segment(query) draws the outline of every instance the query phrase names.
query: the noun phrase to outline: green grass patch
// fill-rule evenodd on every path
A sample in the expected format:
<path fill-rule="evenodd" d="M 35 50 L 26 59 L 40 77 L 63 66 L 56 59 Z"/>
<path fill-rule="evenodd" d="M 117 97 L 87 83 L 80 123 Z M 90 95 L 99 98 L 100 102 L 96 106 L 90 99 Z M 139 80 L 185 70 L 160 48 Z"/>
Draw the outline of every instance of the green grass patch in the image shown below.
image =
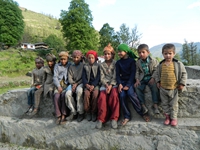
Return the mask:
<path fill-rule="evenodd" d="M 1 87 L 0 90 L 0 94 L 6 93 L 7 91 L 17 89 L 29 88 L 31 86 L 19 86 L 17 87 Z"/>

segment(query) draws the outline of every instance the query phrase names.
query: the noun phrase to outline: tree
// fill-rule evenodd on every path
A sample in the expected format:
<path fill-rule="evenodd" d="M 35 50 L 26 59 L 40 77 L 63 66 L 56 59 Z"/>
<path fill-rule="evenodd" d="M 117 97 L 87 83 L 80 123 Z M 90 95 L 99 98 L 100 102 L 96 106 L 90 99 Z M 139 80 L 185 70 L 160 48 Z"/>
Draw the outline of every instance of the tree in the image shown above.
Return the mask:
<path fill-rule="evenodd" d="M 120 27 L 120 31 L 118 32 L 117 33 L 119 40 L 120 43 L 124 43 L 128 45 L 132 48 L 136 49 L 136 48 L 140 43 L 140 41 L 139 41 L 141 37 L 142 33 L 141 35 L 138 30 L 136 24 L 135 27 L 131 29 L 131 33 L 129 30 L 130 30 L 129 27 L 128 27 L 124 24 L 123 23 Z"/>
<path fill-rule="evenodd" d="M 49 47 L 49 48 L 53 48 L 56 49 L 57 52 L 64 50 L 64 44 L 62 40 L 63 39 L 58 38 L 56 35 L 52 34 L 48 36 L 44 41 Z"/>
<path fill-rule="evenodd" d="M 129 27 L 126 27 L 126 24 L 123 23 L 120 27 L 120 31 L 118 32 L 117 33 L 119 40 L 120 43 L 124 43 L 128 45 L 129 45 L 130 42 L 130 38 Z"/>
<path fill-rule="evenodd" d="M 104 24 L 102 28 L 101 28 L 99 32 L 100 36 L 100 51 L 102 51 L 104 47 L 108 45 L 108 43 L 112 43 L 111 44 L 115 50 L 119 44 L 120 44 L 118 40 L 118 38 L 114 30 L 114 28 L 110 27 L 111 26 L 107 23 L 105 24 Z"/>
<path fill-rule="evenodd" d="M 82 0 L 72 0 L 70 3 L 70 5 L 68 11 L 62 10 L 61 13 L 60 18 L 60 22 L 62 26 L 63 35 L 66 39 L 67 43 L 67 49 L 70 51 L 72 51 L 76 49 L 79 49 L 85 52 L 90 49 L 92 49 L 97 50 L 98 46 L 98 38 L 97 33 L 93 27 L 92 24 L 93 19 L 92 16 L 91 12 L 89 9 L 89 5 L 84 2 L 86 1 Z"/>
<path fill-rule="evenodd" d="M 197 53 L 197 48 L 196 44 L 195 46 L 193 42 L 189 43 L 185 40 L 185 42 L 182 46 L 182 51 L 183 51 L 182 55 L 182 59 L 183 59 L 185 65 L 196 65 L 198 61 L 197 59 L 199 58 L 199 57 Z"/>
<path fill-rule="evenodd" d="M 22 13 L 18 6 L 18 3 L 12 0 L 0 0 L 0 42 L 1 42 L 10 47 L 11 46 L 17 45 L 18 43 L 21 39 L 23 34 L 24 28 L 24 23 Z"/>

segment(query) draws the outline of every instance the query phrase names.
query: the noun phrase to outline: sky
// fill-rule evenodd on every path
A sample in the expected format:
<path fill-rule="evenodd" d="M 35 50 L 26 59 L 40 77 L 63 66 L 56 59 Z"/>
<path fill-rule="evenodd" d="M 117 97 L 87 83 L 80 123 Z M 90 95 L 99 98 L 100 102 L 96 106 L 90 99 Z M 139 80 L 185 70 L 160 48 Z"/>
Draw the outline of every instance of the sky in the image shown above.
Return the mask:
<path fill-rule="evenodd" d="M 182 43 L 186 40 L 189 42 L 200 42 L 200 0 L 84 0 L 89 5 L 93 18 L 93 25 L 95 29 L 99 31 L 105 23 L 107 23 L 114 28 L 115 32 L 119 31 L 120 27 L 123 23 L 132 30 L 137 25 L 138 32 L 141 36 L 140 43 L 145 43 L 152 47 L 164 43 L 176 42 L 177 43 Z M 67 10 L 70 5 L 71 0 L 15 0 L 19 5 L 19 6 L 39 13 L 50 14 L 59 19 L 61 10 Z"/>

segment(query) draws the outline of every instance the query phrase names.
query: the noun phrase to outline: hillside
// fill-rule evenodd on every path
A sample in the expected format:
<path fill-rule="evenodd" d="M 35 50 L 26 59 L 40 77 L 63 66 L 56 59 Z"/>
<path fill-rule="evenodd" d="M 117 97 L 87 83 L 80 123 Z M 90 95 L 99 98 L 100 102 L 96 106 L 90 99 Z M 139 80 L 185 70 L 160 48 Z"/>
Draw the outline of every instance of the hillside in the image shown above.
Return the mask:
<path fill-rule="evenodd" d="M 20 7 L 21 11 L 22 9 L 22 14 L 24 18 L 25 26 L 23 40 L 23 42 L 42 42 L 42 40 L 51 34 L 55 34 L 56 35 L 62 39 L 61 25 L 57 19 L 50 15 L 46 15 L 39 13 L 34 12 L 25 8 Z M 34 41 L 28 41 L 30 40 L 36 40 Z M 31 36 L 32 38 L 29 37 Z"/>
<path fill-rule="evenodd" d="M 167 44 L 165 43 L 162 44 L 154 46 L 151 48 L 150 47 L 150 51 L 152 55 L 152 56 L 156 57 L 163 58 L 162 53 L 162 48 L 164 44 Z M 182 44 L 180 43 L 172 43 L 175 45 L 176 49 L 176 53 L 177 53 L 181 54 L 182 52 Z M 200 49 L 200 42 L 195 42 L 194 45 L 197 45 L 197 50 L 199 53 Z"/>

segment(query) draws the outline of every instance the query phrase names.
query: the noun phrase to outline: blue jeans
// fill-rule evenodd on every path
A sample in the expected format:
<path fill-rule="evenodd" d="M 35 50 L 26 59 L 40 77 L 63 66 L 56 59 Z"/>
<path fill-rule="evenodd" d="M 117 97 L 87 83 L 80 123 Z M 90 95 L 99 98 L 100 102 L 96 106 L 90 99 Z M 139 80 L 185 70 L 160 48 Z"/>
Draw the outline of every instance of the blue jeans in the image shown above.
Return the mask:
<path fill-rule="evenodd" d="M 35 91 L 38 89 L 34 87 L 32 88 L 30 88 L 27 92 L 28 100 L 28 104 L 29 106 L 33 106 L 35 102 L 34 97 Z"/>
<path fill-rule="evenodd" d="M 130 111 L 128 107 L 128 98 L 129 98 L 134 108 L 139 115 L 143 116 L 142 112 L 142 108 L 135 92 L 134 93 L 134 89 L 131 85 L 128 90 L 121 90 L 123 91 L 119 94 L 120 98 L 121 107 L 124 115 L 124 118 L 126 118 L 130 120 L 131 119 L 131 115 Z"/>
<path fill-rule="evenodd" d="M 144 90 L 145 90 L 146 85 L 148 85 L 151 91 L 152 96 L 152 100 L 154 104 L 157 104 L 159 100 L 159 93 L 158 89 L 156 85 L 156 83 L 152 84 L 147 83 L 150 81 L 148 80 L 142 80 L 141 82 L 140 80 L 140 84 L 139 86 L 135 88 L 137 96 L 138 96 L 138 100 L 139 99 L 141 104 L 145 104 Z"/>

